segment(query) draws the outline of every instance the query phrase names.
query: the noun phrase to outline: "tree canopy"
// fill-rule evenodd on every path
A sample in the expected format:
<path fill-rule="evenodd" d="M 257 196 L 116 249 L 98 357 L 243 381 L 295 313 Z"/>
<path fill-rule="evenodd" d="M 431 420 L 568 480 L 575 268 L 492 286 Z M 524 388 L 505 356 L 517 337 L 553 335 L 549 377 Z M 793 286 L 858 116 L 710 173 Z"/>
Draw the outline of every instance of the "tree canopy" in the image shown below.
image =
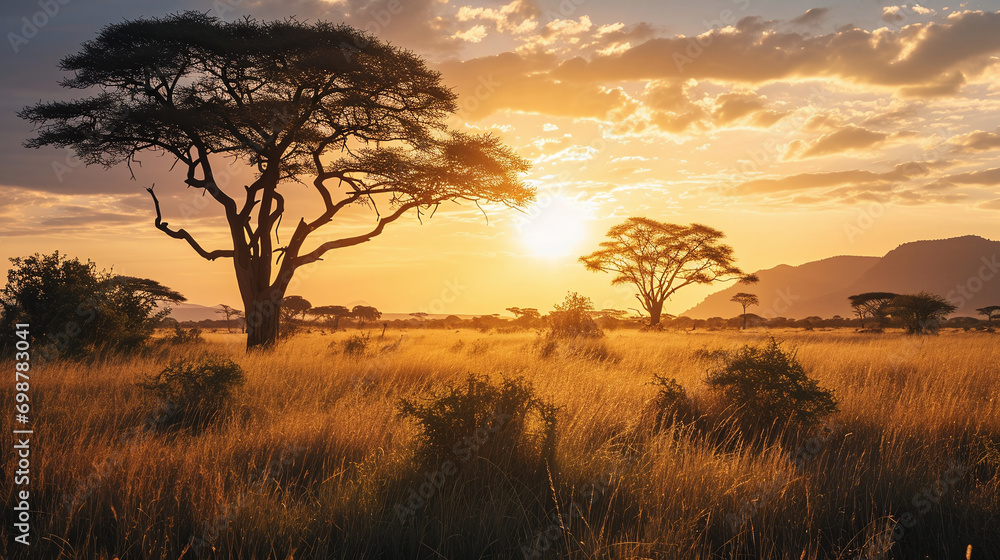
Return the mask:
<path fill-rule="evenodd" d="M 862 323 L 863 329 L 865 317 L 871 317 L 876 319 L 876 329 L 880 330 L 884 328 L 889 305 L 897 296 L 897 294 L 888 292 L 869 292 L 860 294 L 849 296 L 849 300 L 852 307 Z"/>
<path fill-rule="evenodd" d="M 606 240 L 600 244 L 601 249 L 579 259 L 589 270 L 615 273 L 611 284 L 633 284 L 639 292 L 636 296 L 644 309 L 650 316 L 649 326 L 659 325 L 664 302 L 680 289 L 690 285 L 737 279 L 745 283 L 757 283 L 756 276 L 746 274 L 736 265 L 732 247 L 720 243 L 724 236 L 722 232 L 701 224 L 681 225 L 664 223 L 641 217 L 633 217 L 609 229 Z"/>
<path fill-rule="evenodd" d="M 737 303 L 743 308 L 742 317 L 743 320 L 742 325 L 742 329 L 745 330 L 747 317 L 746 310 L 748 306 L 755 305 L 753 306 L 759 305 L 759 299 L 755 294 L 740 292 L 733 296 L 730 301 Z"/>
<path fill-rule="evenodd" d="M 941 321 L 945 319 L 947 315 L 955 311 L 957 307 L 938 295 L 924 292 L 918 294 L 910 295 L 898 295 L 887 305 L 886 309 L 890 316 L 900 320 L 911 334 L 919 334 L 927 332 L 933 332 L 937 330 Z"/>
<path fill-rule="evenodd" d="M 248 347 L 268 346 L 278 338 L 278 311 L 289 283 L 298 267 L 320 260 L 328 251 L 367 242 L 406 213 L 431 214 L 445 201 L 491 202 L 516 207 L 533 200 L 534 191 L 519 178 L 530 165 L 494 136 L 467 134 L 449 130 L 444 120 L 457 109 L 455 95 L 419 57 L 346 25 L 290 20 L 264 22 L 249 18 L 231 22 L 191 11 L 165 17 L 121 21 L 104 27 L 98 36 L 61 61 L 60 69 L 74 73 L 62 85 L 91 95 L 70 101 L 41 102 L 18 112 L 37 126 L 37 135 L 25 143 L 27 147 L 71 147 L 84 163 L 108 166 L 133 163 L 141 152 L 167 154 L 186 174 L 181 184 L 206 192 L 224 210 L 230 241 L 222 248 L 206 248 L 187 230 L 170 224 L 152 187 L 147 188 L 155 211 L 155 227 L 174 239 L 184 240 L 203 259 L 232 259 L 247 318 Z M 277 230 L 284 212 L 286 183 L 307 183 L 318 198 L 317 213 L 296 221 L 290 234 L 278 236 Z M 350 206 L 368 207 L 376 217 L 370 228 L 341 237 L 331 235 L 310 245 L 307 238 Z M 237 192 L 218 183 L 217 172 L 224 157 L 253 170 L 254 181 Z"/>

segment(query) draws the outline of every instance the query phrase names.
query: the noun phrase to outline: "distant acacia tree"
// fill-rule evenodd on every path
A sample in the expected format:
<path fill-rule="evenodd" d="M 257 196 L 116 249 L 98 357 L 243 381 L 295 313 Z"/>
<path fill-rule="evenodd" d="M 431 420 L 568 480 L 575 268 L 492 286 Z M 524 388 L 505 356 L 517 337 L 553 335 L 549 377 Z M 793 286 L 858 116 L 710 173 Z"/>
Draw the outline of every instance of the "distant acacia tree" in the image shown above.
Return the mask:
<path fill-rule="evenodd" d="M 742 330 L 746 330 L 746 318 L 747 320 L 746 311 L 747 307 L 753 305 L 759 305 L 759 299 L 755 294 L 739 292 L 733 296 L 730 301 L 740 304 L 742 307 Z"/>
<path fill-rule="evenodd" d="M 49 360 L 61 357 L 79 357 L 101 348 L 132 349 L 148 340 L 157 324 L 170 313 L 170 308 L 162 305 L 186 301 L 181 294 L 153 280 L 117 275 L 109 271 L 99 271 L 93 262 L 82 262 L 76 258 L 70 259 L 57 251 L 52 254 L 12 258 L 6 284 L 0 291 L 0 327 L 6 335 L 0 339 L 0 346 L 4 346 L 17 323 L 28 323 L 35 338 L 33 345 L 40 359 Z"/>
<path fill-rule="evenodd" d="M 989 327 L 992 327 L 994 317 L 1000 316 L 1000 306 L 994 305 L 976 309 L 978 313 L 987 317 Z"/>
<path fill-rule="evenodd" d="M 220 309 L 216 311 L 217 313 L 225 316 L 228 332 L 232 332 L 231 324 L 230 322 L 232 318 L 241 318 L 244 316 L 243 312 L 235 308 L 225 304 L 219 304 Z"/>
<path fill-rule="evenodd" d="M 505 309 L 515 316 L 515 323 L 519 326 L 527 328 L 540 322 L 541 315 L 537 308 L 526 308 L 510 307 Z"/>
<path fill-rule="evenodd" d="M 888 304 L 886 309 L 890 316 L 900 320 L 911 334 L 918 334 L 936 331 L 947 315 L 955 311 L 957 307 L 938 295 L 925 292 L 913 295 L 898 295 Z"/>
<path fill-rule="evenodd" d="M 281 310 L 284 320 L 289 321 L 294 319 L 297 314 L 304 320 L 306 314 L 312 307 L 311 303 L 300 296 L 295 295 L 285 297 L 282 301 Z"/>
<path fill-rule="evenodd" d="M 358 319 L 358 329 L 362 327 L 364 322 L 372 322 L 377 321 L 381 318 L 382 314 L 377 308 L 369 306 L 357 305 L 352 310 L 352 316 Z"/>
<path fill-rule="evenodd" d="M 368 242 L 405 214 L 431 212 L 444 201 L 484 201 L 519 207 L 532 200 L 535 192 L 519 178 L 530 165 L 494 136 L 465 134 L 447 129 L 446 118 L 457 110 L 456 96 L 418 56 L 346 25 L 288 20 L 264 22 L 248 18 L 228 23 L 204 13 L 191 11 L 159 18 L 128 20 L 105 26 L 96 39 L 85 42 L 80 51 L 61 60 L 60 69 L 75 73 L 61 85 L 93 94 L 73 101 L 42 102 L 22 109 L 18 114 L 40 128 L 27 147 L 71 147 L 83 163 L 109 166 L 134 162 L 144 151 L 169 155 L 185 172 L 184 185 L 205 191 L 224 213 L 230 241 L 225 248 L 207 249 L 187 230 L 169 224 L 152 186 L 148 189 L 155 211 L 155 227 L 170 237 L 185 241 L 200 256 L 209 260 L 231 258 L 246 315 L 248 348 L 271 346 L 279 337 L 279 308 L 295 272 L 330 251 Z M 280 246 L 277 228 L 285 212 L 285 187 L 306 177 L 319 200 L 315 216 L 299 218 Z M 360 206 L 374 210 L 375 220 L 370 229 L 308 245 L 310 235 L 339 218 L 344 209 Z M 219 169 L 224 158 L 246 166 L 256 176 L 250 185 L 227 190 Z"/>
<path fill-rule="evenodd" d="M 866 316 L 876 319 L 876 329 L 881 332 L 884 328 L 889 304 L 897 297 L 897 294 L 888 292 L 869 292 L 856 295 L 849 296 L 849 300 L 852 307 L 862 323 L 862 329 L 866 328 L 864 322 Z"/>
<path fill-rule="evenodd" d="M 321 317 L 328 323 L 332 323 L 332 328 L 336 331 L 339 327 L 339 322 L 341 318 L 348 318 L 352 316 L 351 311 L 346 306 L 333 305 L 321 306 L 314 307 L 307 312 Z"/>
<path fill-rule="evenodd" d="M 611 284 L 633 284 L 639 292 L 636 296 L 649 316 L 649 326 L 658 326 L 662 314 L 664 302 L 680 289 L 693 284 L 710 284 L 718 281 L 739 280 L 747 284 L 757 282 L 757 276 L 746 274 L 736 266 L 732 248 L 719 242 L 725 237 L 722 232 L 700 224 L 686 226 L 664 223 L 640 217 L 633 217 L 610 229 L 607 234 L 610 239 L 601 243 L 598 251 L 579 258 L 588 270 L 616 273 Z"/>

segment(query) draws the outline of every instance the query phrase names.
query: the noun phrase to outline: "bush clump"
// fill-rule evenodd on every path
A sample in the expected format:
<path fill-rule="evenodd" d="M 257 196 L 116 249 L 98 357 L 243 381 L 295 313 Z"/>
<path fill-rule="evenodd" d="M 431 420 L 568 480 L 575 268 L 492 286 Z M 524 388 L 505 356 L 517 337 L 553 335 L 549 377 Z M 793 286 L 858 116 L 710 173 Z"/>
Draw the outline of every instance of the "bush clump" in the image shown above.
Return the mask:
<path fill-rule="evenodd" d="M 182 329 L 179 324 L 174 326 L 174 331 L 173 335 L 169 337 L 169 341 L 174 344 L 180 344 L 199 343 L 204 342 L 202 335 L 202 330 L 198 328 Z"/>
<path fill-rule="evenodd" d="M 805 425 L 816 425 L 825 416 L 837 411 L 837 402 L 832 392 L 819 386 L 818 382 L 808 376 L 794 354 L 784 351 L 774 338 L 762 346 L 746 346 L 728 354 L 721 364 L 710 370 L 706 382 L 741 419 L 750 420 L 759 425 L 769 425 L 786 418 Z"/>
<path fill-rule="evenodd" d="M 586 337 L 593 338 L 605 336 L 603 332 L 592 317 L 594 309 L 591 299 L 573 292 L 568 294 L 562 303 L 554 304 L 554 311 L 549 314 L 549 336 L 555 338 L 569 338 Z"/>
<path fill-rule="evenodd" d="M 370 341 L 370 335 L 366 333 L 351 335 L 343 344 L 343 351 L 344 355 L 357 356 L 363 355 L 367 351 Z"/>
<path fill-rule="evenodd" d="M 180 360 L 172 363 L 155 375 L 148 375 L 138 385 L 148 390 L 167 404 L 167 410 L 171 412 L 165 423 L 170 424 L 184 423 L 193 425 L 210 421 L 230 400 L 234 391 L 245 383 L 245 375 L 240 365 L 230 359 L 207 357 L 196 361 Z"/>
<path fill-rule="evenodd" d="M 676 423 L 689 423 L 695 419 L 695 408 L 685 389 L 674 379 L 654 374 L 653 385 L 658 387 L 658 392 L 653 402 L 655 411 L 655 430 L 667 428 Z"/>
<path fill-rule="evenodd" d="M 443 392 L 432 393 L 425 403 L 403 398 L 399 403 L 402 416 L 415 418 L 421 427 L 420 452 L 425 458 L 436 460 L 448 456 L 456 456 L 464 461 L 474 457 L 481 457 L 496 465 L 542 467 L 544 461 L 553 459 L 556 434 L 556 406 L 538 396 L 531 383 L 521 377 L 510 378 L 504 377 L 496 384 L 489 377 L 470 374 L 463 383 L 447 385 Z"/>

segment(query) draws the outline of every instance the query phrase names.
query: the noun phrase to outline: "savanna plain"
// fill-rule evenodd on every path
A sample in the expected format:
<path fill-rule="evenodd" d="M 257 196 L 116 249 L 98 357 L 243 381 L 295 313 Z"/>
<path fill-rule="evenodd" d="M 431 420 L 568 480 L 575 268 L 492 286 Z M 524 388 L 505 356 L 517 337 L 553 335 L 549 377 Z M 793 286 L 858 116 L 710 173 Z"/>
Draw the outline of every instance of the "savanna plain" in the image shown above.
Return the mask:
<path fill-rule="evenodd" d="M 1000 349 L 995 333 L 951 331 L 932 336 L 826 331 L 609 331 L 603 339 L 550 341 L 541 333 L 419 329 L 374 331 L 363 341 L 350 331 L 297 333 L 269 351 L 246 353 L 241 334 L 205 333 L 201 341 L 155 344 L 138 354 L 51 363 L 33 370 L 32 547 L 15 547 L 3 538 L 6 558 L 154 559 L 205 558 L 733 558 L 824 559 L 1000 557 Z M 770 426 L 740 422 L 704 381 L 726 354 L 746 345 L 767 345 L 772 337 L 837 401 L 837 411 L 812 425 L 776 420 Z M 211 415 L 189 422 L 173 422 L 170 407 L 141 384 L 173 362 L 209 357 L 238 363 L 246 378 Z M 481 420 L 469 434 L 433 422 L 433 413 L 445 411 Z M 675 379 L 683 394 L 680 409 L 666 409 L 657 379 Z M 10 430 L 4 430 L 0 442 L 5 450 L 14 446 Z M 2 392 L 0 408 L 13 408 L 12 392 Z M 5 533 L 13 523 L 11 507 L 3 508 Z M 16 499 L 5 475 L 4 503 Z M 496 410 L 502 400 L 515 409 Z"/>

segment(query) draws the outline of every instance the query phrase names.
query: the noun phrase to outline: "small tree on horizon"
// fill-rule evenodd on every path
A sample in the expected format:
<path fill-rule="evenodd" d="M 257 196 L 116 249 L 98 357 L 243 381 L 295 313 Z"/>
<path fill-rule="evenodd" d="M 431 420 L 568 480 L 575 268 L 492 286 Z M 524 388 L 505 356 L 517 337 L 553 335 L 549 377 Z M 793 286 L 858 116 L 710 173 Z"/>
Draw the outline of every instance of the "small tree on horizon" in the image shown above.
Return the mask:
<path fill-rule="evenodd" d="M 282 301 L 281 308 L 282 316 L 284 320 L 289 321 L 293 320 L 298 315 L 302 316 L 299 319 L 304 320 L 307 312 L 312 308 L 312 304 L 307 300 L 297 295 L 286 296 Z"/>
<path fill-rule="evenodd" d="M 232 332 L 231 323 L 231 318 L 241 318 L 244 316 L 243 312 L 235 308 L 225 304 L 220 304 L 219 309 L 215 312 L 225 316 L 227 331 L 231 333 Z"/>
<path fill-rule="evenodd" d="M 382 314 L 377 308 L 371 306 L 357 305 L 352 310 L 352 316 L 358 319 L 358 329 L 360 329 L 365 321 L 372 322 L 377 321 L 381 318 Z"/>
<path fill-rule="evenodd" d="M 1000 305 L 994 305 L 976 309 L 978 313 L 987 317 L 988 326 L 993 327 L 993 318 L 1000 315 Z"/>
<path fill-rule="evenodd" d="M 733 296 L 730 301 L 740 304 L 742 307 L 742 330 L 746 330 L 746 318 L 747 320 L 746 311 L 747 307 L 753 305 L 759 305 L 759 299 L 755 294 L 739 292 Z"/>
<path fill-rule="evenodd" d="M 351 311 L 347 307 L 338 305 L 329 305 L 327 306 L 317 306 L 309 310 L 310 314 L 316 315 L 325 319 L 327 323 L 333 322 L 332 327 L 335 330 L 339 329 L 339 322 L 342 317 L 352 317 Z"/>
<path fill-rule="evenodd" d="M 659 325 L 665 301 L 680 289 L 690 285 L 737 280 L 749 284 L 759 281 L 755 275 L 745 273 L 734 264 L 733 248 L 721 243 L 722 232 L 701 224 L 681 225 L 664 223 L 641 217 L 630 217 L 624 223 L 611 227 L 607 234 L 608 240 L 600 243 L 600 249 L 579 259 L 590 271 L 615 273 L 611 285 L 633 284 L 639 292 L 636 297 L 649 315 L 649 327 Z"/>
<path fill-rule="evenodd" d="M 864 320 L 866 316 L 877 319 L 876 328 L 879 332 L 884 329 L 889 304 L 897 297 L 897 294 L 888 292 L 868 292 L 860 294 L 849 296 L 849 300 L 852 307 L 862 323 L 862 329 L 865 329 Z"/>

